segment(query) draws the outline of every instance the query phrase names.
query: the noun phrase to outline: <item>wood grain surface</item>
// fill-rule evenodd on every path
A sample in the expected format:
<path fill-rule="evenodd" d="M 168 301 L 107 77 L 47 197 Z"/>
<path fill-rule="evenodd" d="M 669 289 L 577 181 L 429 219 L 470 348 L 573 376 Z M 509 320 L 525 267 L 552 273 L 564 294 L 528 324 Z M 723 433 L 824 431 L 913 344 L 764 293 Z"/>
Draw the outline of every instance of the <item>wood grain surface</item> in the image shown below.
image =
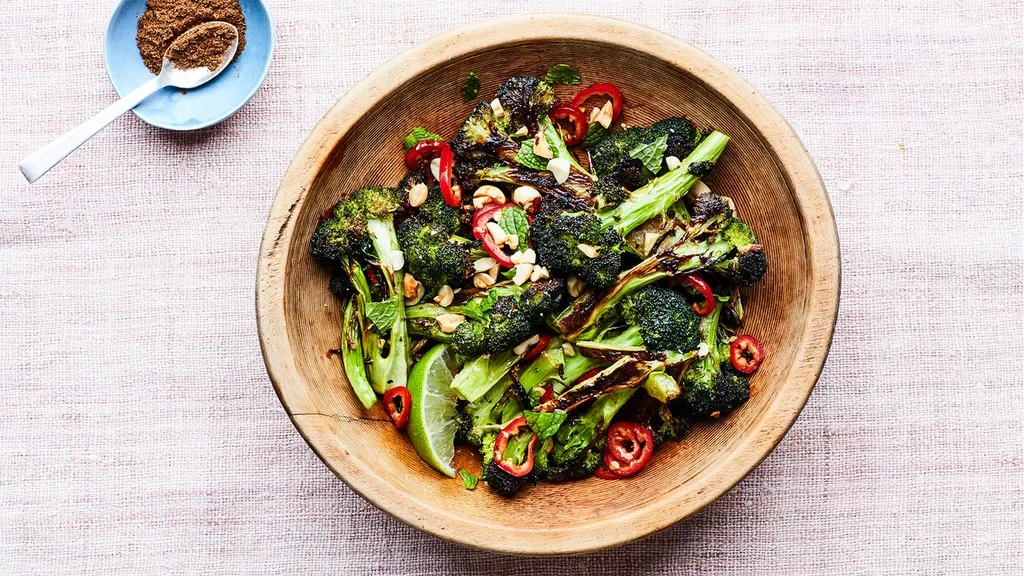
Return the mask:
<path fill-rule="evenodd" d="M 263 238 L 257 276 L 257 316 L 262 349 L 272 383 L 299 432 L 330 469 L 367 500 L 407 524 L 462 545 L 515 554 L 567 554 L 594 550 L 635 540 L 686 518 L 729 490 L 773 449 L 799 415 L 824 365 L 838 310 L 840 270 L 838 237 L 829 201 L 814 164 L 785 120 L 749 83 L 696 48 L 672 36 L 623 21 L 578 15 L 547 14 L 486 21 L 438 36 L 383 64 L 344 95 L 321 120 L 294 158 L 277 193 Z M 515 74 L 540 75 L 560 61 L 580 68 L 584 84 L 609 81 L 622 89 L 626 100 L 623 123 L 640 126 L 673 115 L 685 115 L 701 127 L 714 127 L 732 138 L 714 173 L 712 189 L 733 199 L 764 245 L 770 270 L 750 293 L 744 330 L 760 337 L 769 358 L 751 381 L 751 400 L 721 421 L 697 425 L 682 441 L 663 446 L 643 473 L 626 481 L 591 480 L 529 487 L 512 503 L 482 488 L 471 492 L 423 464 L 378 405 L 365 412 L 347 385 L 338 359 L 326 353 L 339 345 L 340 306 L 328 289 L 328 275 L 309 255 L 309 238 L 322 212 L 355 187 L 366 184 L 395 185 L 404 173 L 402 139 L 411 127 L 421 125 L 450 137 L 474 105 L 462 103 L 459 90 L 467 72 L 476 71 L 482 79 L 481 98 L 490 98 L 501 81 Z M 579 87 L 558 87 L 563 97 L 571 96 Z"/>

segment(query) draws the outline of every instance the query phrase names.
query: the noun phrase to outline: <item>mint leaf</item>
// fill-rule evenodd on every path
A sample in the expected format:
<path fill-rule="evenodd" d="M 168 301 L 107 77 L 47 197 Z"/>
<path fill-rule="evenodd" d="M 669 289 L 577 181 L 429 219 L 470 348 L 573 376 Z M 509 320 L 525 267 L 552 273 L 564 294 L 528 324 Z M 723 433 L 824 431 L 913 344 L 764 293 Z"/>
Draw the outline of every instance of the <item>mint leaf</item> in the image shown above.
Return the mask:
<path fill-rule="evenodd" d="M 414 127 L 404 139 L 403 143 L 405 151 L 408 151 L 412 148 L 419 142 L 425 140 L 442 140 L 443 138 L 437 134 L 429 131 L 422 127 Z"/>
<path fill-rule="evenodd" d="M 469 73 L 462 87 L 462 94 L 464 102 L 468 102 L 476 98 L 480 89 L 480 77 L 474 72 L 469 72 Z"/>
<path fill-rule="evenodd" d="M 509 207 L 502 210 L 498 223 L 499 227 L 509 235 L 517 235 L 519 242 L 518 246 L 526 250 L 529 225 L 524 209 L 517 207 Z"/>
<path fill-rule="evenodd" d="M 660 171 L 663 161 L 663 157 L 667 149 L 668 134 L 664 134 L 648 144 L 642 144 L 629 151 L 630 158 L 639 159 L 647 169 L 656 174 Z"/>
<path fill-rule="evenodd" d="M 465 489 L 469 490 L 473 490 L 477 485 L 479 480 L 476 476 L 469 472 L 463 469 L 459 469 L 458 472 L 459 477 L 462 479 Z"/>
<path fill-rule="evenodd" d="M 551 84 L 569 84 L 576 85 L 581 83 L 580 73 L 574 68 L 566 64 L 556 64 L 546 73 L 545 80 Z"/>
<path fill-rule="evenodd" d="M 558 410 L 551 412 L 542 413 L 531 411 L 525 411 L 523 414 L 529 426 L 538 436 L 542 440 L 553 436 L 557 433 L 563 423 L 566 419 L 567 413 L 563 411 Z"/>
<path fill-rule="evenodd" d="M 527 168 L 540 171 L 546 170 L 547 163 L 547 159 L 541 157 L 536 155 L 533 150 L 533 140 L 527 140 L 522 143 L 519 151 L 515 159 L 517 163 Z"/>
<path fill-rule="evenodd" d="M 366 310 L 366 315 L 381 333 L 387 333 L 393 326 L 398 318 L 398 296 L 396 295 L 386 300 L 380 302 L 368 301 L 365 306 Z"/>
<path fill-rule="evenodd" d="M 601 124 L 594 122 L 589 125 L 587 133 L 580 147 L 587 150 L 594 148 L 608 133 L 606 129 Z"/>

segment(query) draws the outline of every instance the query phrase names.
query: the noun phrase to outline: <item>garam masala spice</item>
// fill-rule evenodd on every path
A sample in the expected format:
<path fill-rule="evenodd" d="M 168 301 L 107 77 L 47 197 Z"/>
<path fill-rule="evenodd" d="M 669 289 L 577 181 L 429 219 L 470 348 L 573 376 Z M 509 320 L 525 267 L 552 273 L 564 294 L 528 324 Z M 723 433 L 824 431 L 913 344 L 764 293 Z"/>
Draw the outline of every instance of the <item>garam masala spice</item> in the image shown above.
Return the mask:
<path fill-rule="evenodd" d="M 200 24 L 213 21 L 223 21 L 234 25 L 238 30 L 239 42 L 235 58 L 242 52 L 245 46 L 245 20 L 238 0 L 147 0 L 146 9 L 138 21 L 137 42 L 140 53 L 147 68 L 155 74 L 159 74 L 164 54 L 172 42 L 184 32 Z"/>
<path fill-rule="evenodd" d="M 225 53 L 235 40 L 236 35 L 229 24 L 221 22 L 212 22 L 201 24 L 188 30 L 174 41 L 166 53 L 167 58 L 176 68 L 186 70 L 202 67 L 212 70 L 218 69 L 223 62 Z"/>

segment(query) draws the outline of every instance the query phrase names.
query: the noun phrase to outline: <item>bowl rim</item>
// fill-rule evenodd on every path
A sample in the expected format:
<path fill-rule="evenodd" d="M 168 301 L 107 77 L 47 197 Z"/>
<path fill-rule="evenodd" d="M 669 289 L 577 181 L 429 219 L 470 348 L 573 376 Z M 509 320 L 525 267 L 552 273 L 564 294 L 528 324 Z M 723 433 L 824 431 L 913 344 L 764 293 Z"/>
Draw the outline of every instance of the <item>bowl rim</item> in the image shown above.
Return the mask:
<path fill-rule="evenodd" d="M 256 312 L 261 348 L 272 385 L 296 429 L 326 466 L 363 498 L 399 521 L 445 540 L 478 549 L 510 554 L 554 555 L 590 552 L 631 542 L 667 528 L 697 512 L 731 489 L 767 457 L 795 422 L 820 375 L 828 353 L 838 313 L 840 288 L 840 255 L 837 229 L 827 193 L 816 167 L 796 134 L 775 108 L 740 75 L 692 45 L 665 32 L 614 18 L 564 13 L 542 13 L 498 18 L 472 23 L 430 38 L 382 64 L 348 90 L 319 121 L 291 161 L 274 199 L 261 245 L 256 282 Z M 610 38 L 603 42 L 656 57 L 696 77 L 744 116 L 763 138 L 794 196 L 804 233 L 808 266 L 807 317 L 794 361 L 776 397 L 751 425 L 751 433 L 735 445 L 730 459 L 717 461 L 706 469 L 701 484 L 685 492 L 677 491 L 624 515 L 598 519 L 584 526 L 527 531 L 487 526 L 427 506 L 343 458 L 330 458 L 331 446 L 305 430 L 315 418 L 331 417 L 318 413 L 303 391 L 287 384 L 300 378 L 288 343 L 284 285 L 296 211 L 301 208 L 316 177 L 339 141 L 379 100 L 424 71 L 493 46 L 535 40 L 569 39 L 593 42 L 595 38 Z"/>
<path fill-rule="evenodd" d="M 269 35 L 269 42 L 267 46 L 266 57 L 259 75 L 259 80 L 234 108 L 219 116 L 198 124 L 185 126 L 169 124 L 150 118 L 136 110 L 132 108 L 132 113 L 142 121 L 155 127 L 180 132 L 185 132 L 203 129 L 218 124 L 231 117 L 248 104 L 265 82 L 270 69 L 276 45 L 276 38 L 275 25 L 271 14 L 263 0 L 253 0 L 259 7 L 265 16 L 267 22 Z M 134 0 L 119 0 L 111 12 L 104 30 L 103 48 L 104 68 L 115 92 L 120 98 L 135 88 L 127 88 L 122 91 L 117 82 L 113 73 L 108 39 L 114 26 L 115 17 L 125 4 Z M 227 73 L 226 68 L 221 74 Z"/>

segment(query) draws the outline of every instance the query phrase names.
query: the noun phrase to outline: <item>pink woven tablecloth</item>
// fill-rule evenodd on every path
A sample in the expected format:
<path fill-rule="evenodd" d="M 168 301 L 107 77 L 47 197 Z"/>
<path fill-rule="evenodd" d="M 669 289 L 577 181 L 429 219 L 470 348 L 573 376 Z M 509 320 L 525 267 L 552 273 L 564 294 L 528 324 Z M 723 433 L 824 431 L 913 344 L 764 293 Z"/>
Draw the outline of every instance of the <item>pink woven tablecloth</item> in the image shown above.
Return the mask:
<path fill-rule="evenodd" d="M 103 69 L 101 41 L 114 0 L 7 0 L 0 19 L 0 207 L 0 574 L 527 574 L 531 576 L 712 573 L 877 574 L 1021 574 L 1024 567 L 1022 464 L 1022 241 L 1024 64 L 1021 3 L 1003 1 L 920 2 L 788 0 L 769 3 L 728 0 L 680 3 L 580 0 L 489 3 L 468 0 L 425 2 L 270 1 L 277 28 L 277 53 L 265 86 L 237 116 L 212 129 L 183 135 L 154 129 L 130 115 L 118 121 L 31 188 L 14 168 L 20 158 L 107 104 L 114 96 Z M 254 276 L 263 224 L 280 178 L 301 141 L 334 100 L 377 64 L 435 33 L 507 10 L 585 10 L 643 22 L 695 43 L 751 80 L 788 118 L 817 162 L 832 199 L 842 243 L 843 299 L 829 362 L 803 414 L 775 452 L 734 490 L 692 519 L 647 540 L 604 553 L 556 560 L 506 558 L 472 551 L 428 537 L 387 517 L 349 490 L 311 452 L 290 423 L 270 386 L 261 360 L 254 317 Z"/>

